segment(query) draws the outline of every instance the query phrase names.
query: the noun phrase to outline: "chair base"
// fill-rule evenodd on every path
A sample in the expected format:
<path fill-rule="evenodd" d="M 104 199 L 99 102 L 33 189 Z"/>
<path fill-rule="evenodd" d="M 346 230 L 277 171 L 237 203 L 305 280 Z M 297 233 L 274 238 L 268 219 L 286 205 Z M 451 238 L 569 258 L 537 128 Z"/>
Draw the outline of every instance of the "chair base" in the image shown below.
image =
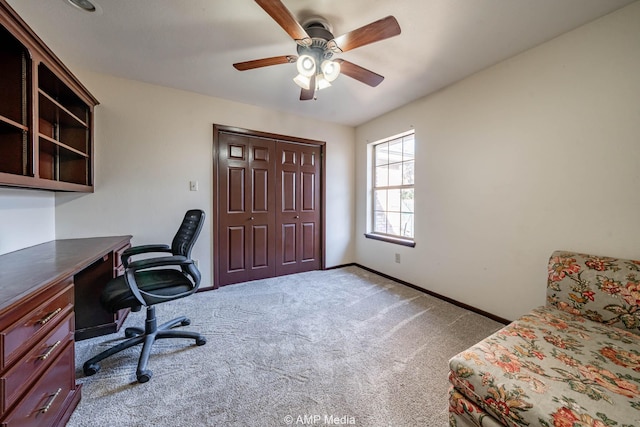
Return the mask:
<path fill-rule="evenodd" d="M 142 351 L 140 355 L 136 372 L 136 376 L 139 383 L 145 383 L 151 379 L 152 373 L 147 367 L 150 354 L 153 343 L 158 339 L 165 338 L 186 338 L 195 340 L 196 345 L 200 346 L 206 344 L 206 338 L 199 333 L 187 331 L 173 330 L 177 326 L 186 326 L 190 324 L 190 320 L 184 316 L 179 317 L 158 326 L 155 314 L 155 306 L 148 306 L 144 330 L 141 328 L 130 327 L 125 329 L 125 335 L 128 339 L 113 347 L 106 350 L 90 359 L 84 363 L 83 368 L 84 374 L 88 376 L 95 375 L 100 369 L 99 362 L 113 355 L 138 344 L 143 343 Z"/>

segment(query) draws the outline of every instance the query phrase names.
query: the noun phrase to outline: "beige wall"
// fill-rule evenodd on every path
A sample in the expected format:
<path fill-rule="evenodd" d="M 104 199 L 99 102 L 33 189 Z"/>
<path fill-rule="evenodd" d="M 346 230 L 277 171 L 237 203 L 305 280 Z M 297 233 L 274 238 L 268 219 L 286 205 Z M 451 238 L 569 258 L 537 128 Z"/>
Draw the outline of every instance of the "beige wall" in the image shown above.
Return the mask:
<path fill-rule="evenodd" d="M 511 319 L 544 302 L 547 258 L 554 248 L 640 259 L 640 3 L 636 3 L 481 72 L 446 89 L 356 128 L 356 262 L 489 312 Z M 366 151 L 367 143 L 412 128 L 416 129 L 416 247 L 412 249 L 364 238 L 368 192 Z M 401 264 L 394 263 L 394 253 L 401 253 Z"/>
<path fill-rule="evenodd" d="M 54 193 L 45 191 L 28 190 L 5 188 L 0 188 L 0 254 L 2 254 L 45 242 L 55 239 L 55 198 Z"/>
<path fill-rule="evenodd" d="M 326 219 L 326 265 L 331 266 L 353 262 L 354 174 L 354 128 L 320 122 L 273 111 L 196 94 L 74 69 L 79 78 L 101 102 L 96 111 L 96 139 L 95 190 L 93 194 L 57 193 L 55 207 L 56 238 L 122 234 L 133 234 L 135 244 L 169 242 L 185 212 L 189 208 L 203 208 L 209 217 L 192 255 L 199 260 L 205 286 L 212 284 L 213 247 L 212 224 L 213 124 L 229 125 L 273 133 L 326 141 L 327 188 Z M 193 180 L 199 182 L 199 192 L 190 192 L 188 183 Z"/>

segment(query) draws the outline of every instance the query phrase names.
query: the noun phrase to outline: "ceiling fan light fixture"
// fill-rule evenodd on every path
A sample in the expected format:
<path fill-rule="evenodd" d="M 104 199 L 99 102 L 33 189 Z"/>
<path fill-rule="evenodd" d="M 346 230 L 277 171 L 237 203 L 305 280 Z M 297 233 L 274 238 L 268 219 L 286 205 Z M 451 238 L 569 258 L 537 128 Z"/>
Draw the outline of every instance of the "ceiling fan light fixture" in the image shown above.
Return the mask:
<path fill-rule="evenodd" d="M 328 82 L 332 82 L 339 76 L 340 72 L 340 65 L 337 61 L 326 60 L 321 63 L 321 69 L 324 77 Z"/>
<path fill-rule="evenodd" d="M 317 90 L 321 90 L 330 87 L 331 85 L 330 81 L 329 81 L 324 77 L 320 74 L 316 77 L 316 86 Z"/>
<path fill-rule="evenodd" d="M 299 87 L 303 89 L 308 90 L 310 89 L 310 77 L 305 76 L 301 74 L 298 74 L 293 80 Z"/>
<path fill-rule="evenodd" d="M 316 64 L 314 58 L 309 55 L 301 55 L 298 59 L 296 63 L 297 69 L 300 74 L 306 77 L 310 77 L 315 74 L 316 68 Z"/>

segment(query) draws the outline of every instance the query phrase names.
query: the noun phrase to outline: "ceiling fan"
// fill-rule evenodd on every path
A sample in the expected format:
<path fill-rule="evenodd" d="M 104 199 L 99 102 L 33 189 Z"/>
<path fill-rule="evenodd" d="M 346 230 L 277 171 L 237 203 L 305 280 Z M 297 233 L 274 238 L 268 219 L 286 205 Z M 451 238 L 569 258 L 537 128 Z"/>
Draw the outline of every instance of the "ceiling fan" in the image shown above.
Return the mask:
<path fill-rule="evenodd" d="M 242 71 L 286 63 L 296 63 L 298 74 L 293 81 L 302 88 L 300 100 L 315 99 L 317 91 L 329 86 L 341 73 L 375 88 L 384 80 L 383 76 L 343 59 L 331 59 L 335 53 L 341 53 L 395 36 L 400 34 L 401 30 L 396 19 L 391 15 L 337 37 L 333 37 L 331 25 L 322 17 L 312 18 L 301 24 L 280 0 L 255 0 L 297 43 L 297 55 L 286 55 L 259 59 L 232 64 L 236 69 Z"/>

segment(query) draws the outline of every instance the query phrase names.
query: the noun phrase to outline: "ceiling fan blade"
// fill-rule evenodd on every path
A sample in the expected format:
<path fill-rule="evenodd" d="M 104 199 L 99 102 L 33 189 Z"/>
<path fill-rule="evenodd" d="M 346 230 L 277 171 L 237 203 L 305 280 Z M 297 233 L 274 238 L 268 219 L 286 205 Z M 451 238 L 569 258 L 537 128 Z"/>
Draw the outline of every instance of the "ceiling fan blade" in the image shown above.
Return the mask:
<path fill-rule="evenodd" d="M 334 39 L 328 42 L 327 46 L 336 53 L 345 52 L 369 44 L 383 40 L 400 34 L 401 30 L 397 20 L 392 15 L 376 21 L 345 34 Z"/>
<path fill-rule="evenodd" d="M 340 73 L 366 84 L 370 86 L 375 87 L 379 85 L 384 79 L 384 77 L 376 73 L 350 62 L 342 59 L 336 59 L 335 61 L 340 63 Z"/>
<path fill-rule="evenodd" d="M 280 56 L 260 59 L 237 63 L 233 64 L 233 65 L 237 70 L 242 71 L 258 68 L 275 65 L 287 63 L 295 63 L 297 59 L 297 56 L 291 55 L 286 55 L 284 56 Z"/>
<path fill-rule="evenodd" d="M 316 79 L 314 74 L 310 79 L 310 89 L 304 89 L 304 87 L 301 91 L 300 98 L 301 101 L 314 99 L 315 90 L 316 86 Z"/>
<path fill-rule="evenodd" d="M 265 10 L 297 43 L 303 46 L 309 46 L 311 43 L 311 39 L 305 30 L 298 22 L 295 17 L 284 5 L 280 0 L 255 0 L 257 4 Z"/>

